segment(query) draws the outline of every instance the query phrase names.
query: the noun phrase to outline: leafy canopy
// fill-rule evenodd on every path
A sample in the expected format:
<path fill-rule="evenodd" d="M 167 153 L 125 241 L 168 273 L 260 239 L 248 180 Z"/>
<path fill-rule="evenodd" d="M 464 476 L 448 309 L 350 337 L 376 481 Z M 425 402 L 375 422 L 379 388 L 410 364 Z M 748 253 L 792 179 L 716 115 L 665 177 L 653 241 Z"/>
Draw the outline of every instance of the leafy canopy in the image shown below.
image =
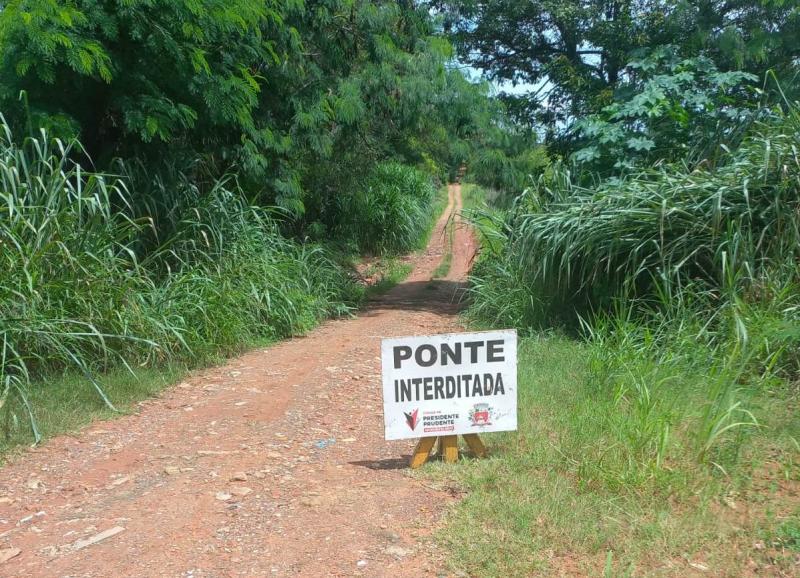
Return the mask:
<path fill-rule="evenodd" d="M 429 4 L 441 11 L 457 47 L 460 58 L 497 80 L 533 84 L 531 94 L 521 97 L 523 102 L 515 105 L 520 114 L 541 123 L 556 137 L 559 128 L 584 114 L 596 112 L 611 102 L 614 89 L 624 80 L 626 65 L 639 49 L 652 50 L 665 45 L 679 46 L 679 58 L 693 58 L 704 52 L 722 71 L 741 70 L 761 76 L 769 68 L 781 74 L 791 70 L 800 55 L 800 12 L 796 3 L 783 0 L 616 0 L 534 0 L 522 2 L 515 0 L 432 0 Z"/>
<path fill-rule="evenodd" d="M 162 172 L 161 163 L 197 173 L 198 163 L 216 177 L 235 166 L 243 185 L 264 203 L 276 203 L 311 222 L 336 205 L 332 198 L 370 173 L 372 167 L 387 159 L 420 166 L 441 177 L 467 159 L 473 149 L 470 140 L 493 124 L 502 111 L 489 101 L 487 88 L 468 83 L 459 71 L 447 67 L 454 53 L 448 41 L 437 35 L 430 12 L 412 2 L 371 2 L 364 0 L 71 0 L 11 0 L 0 13 L 0 107 L 21 135 L 24 127 L 44 127 L 59 137 L 78 137 L 97 165 L 107 166 L 114 157 L 141 159 L 150 171 Z"/>
<path fill-rule="evenodd" d="M 275 37 L 285 31 L 282 12 L 298 8 L 300 3 L 250 0 L 78 0 L 66 3 L 53 0 L 16 0 L 7 3 L 0 15 L 0 86 L 0 104 L 14 119 L 22 116 L 16 98 L 23 89 L 28 95 L 34 124 L 74 131 L 82 139 L 87 149 L 104 157 L 137 154 L 147 151 L 162 155 L 167 143 L 179 142 L 201 152 L 218 151 L 224 154 L 243 140 L 257 138 L 259 127 L 255 117 L 259 94 L 265 86 L 264 67 L 279 62 Z"/>
<path fill-rule="evenodd" d="M 614 101 L 595 114 L 580 119 L 573 125 L 582 146 L 572 156 L 573 160 L 599 170 L 604 166 L 618 169 L 649 164 L 656 160 L 676 161 L 689 155 L 698 158 L 704 158 L 740 132 L 739 128 L 752 117 L 756 76 L 742 71 L 721 72 L 709 57 L 679 58 L 674 46 L 658 48 L 651 55 L 631 62 L 624 80 L 617 88 Z"/>

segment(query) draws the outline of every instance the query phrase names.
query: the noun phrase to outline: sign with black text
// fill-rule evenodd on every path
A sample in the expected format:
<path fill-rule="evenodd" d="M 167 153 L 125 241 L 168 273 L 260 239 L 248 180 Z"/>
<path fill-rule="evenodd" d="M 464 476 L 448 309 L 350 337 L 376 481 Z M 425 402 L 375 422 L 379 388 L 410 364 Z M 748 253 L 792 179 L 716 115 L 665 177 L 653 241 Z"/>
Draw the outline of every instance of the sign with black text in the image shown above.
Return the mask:
<path fill-rule="evenodd" d="M 514 330 L 435 335 L 383 339 L 381 348 L 385 439 L 390 440 L 517 430 L 517 336 Z"/>

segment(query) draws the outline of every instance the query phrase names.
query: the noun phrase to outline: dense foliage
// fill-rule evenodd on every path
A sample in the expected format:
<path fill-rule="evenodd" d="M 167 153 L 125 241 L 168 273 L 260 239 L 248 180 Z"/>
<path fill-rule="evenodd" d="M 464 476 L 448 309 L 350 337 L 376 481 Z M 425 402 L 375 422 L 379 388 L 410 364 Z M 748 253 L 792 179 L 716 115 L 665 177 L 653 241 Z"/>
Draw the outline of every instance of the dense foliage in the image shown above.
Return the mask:
<path fill-rule="evenodd" d="M 607 1 L 603 0 L 580 1 L 450 0 L 435 0 L 430 3 L 442 11 L 448 29 L 452 31 L 461 58 L 496 79 L 531 85 L 530 94 L 523 96 L 517 110 L 528 119 L 535 118 L 555 135 L 559 128 L 584 114 L 592 114 L 611 103 L 618 85 L 628 77 L 627 64 L 635 57 L 667 45 L 678 46 L 680 58 L 693 58 L 703 54 L 712 59 L 722 71 L 739 70 L 759 75 L 771 68 L 784 77 L 792 74 L 793 63 L 800 55 L 800 13 L 795 2 L 736 0 L 732 1 L 706 0 Z"/>
<path fill-rule="evenodd" d="M 672 296 L 678 288 L 692 283 L 705 285 L 717 291 L 727 288 L 746 293 L 771 269 L 786 263 L 791 282 L 791 265 L 796 262 L 800 241 L 797 217 L 800 206 L 800 159 L 797 155 L 800 132 L 797 111 L 755 125 L 741 144 L 713 167 L 688 170 L 684 166 L 664 165 L 586 188 L 558 176 L 553 184 L 544 179 L 522 199 L 514 227 L 518 234 L 519 254 L 532 274 L 532 280 L 552 280 L 551 289 L 542 293 L 602 306 L 596 299 L 625 295 L 633 298 L 658 292 Z"/>
<path fill-rule="evenodd" d="M 352 239 L 360 252 L 381 253 L 401 253 L 420 248 L 420 243 L 425 241 L 425 232 L 438 216 L 431 213 L 431 208 L 436 192 L 429 179 L 423 172 L 409 169 L 398 164 L 387 163 L 377 166 L 355 193 L 342 198 L 340 207 L 333 213 L 337 220 L 330 225 L 335 228 L 337 237 Z"/>
<path fill-rule="evenodd" d="M 27 382 L 55 370 L 79 369 L 107 403 L 97 371 L 121 364 L 145 364 L 173 359 L 193 360 L 217 351 L 235 351 L 247 342 L 288 336 L 309 329 L 322 317 L 343 312 L 358 301 L 360 290 L 323 247 L 293 242 L 282 237 L 272 214 L 249 204 L 233 178 L 218 182 L 203 196 L 187 182 L 179 212 L 170 215 L 172 235 L 141 258 L 137 257 L 142 239 L 150 235 L 151 219 L 134 219 L 125 179 L 91 172 L 70 160 L 71 149 L 44 137 L 28 140 L 22 148 L 14 144 L 7 128 L 0 145 L 0 245 L 0 337 L 0 385 L 0 403 L 10 408 L 26 407 Z"/>
<path fill-rule="evenodd" d="M 20 109 L 15 100 L 23 89 L 31 105 L 31 123 L 58 132 L 61 137 L 79 137 L 96 160 L 148 150 L 157 155 L 178 147 L 186 150 L 229 155 L 264 136 L 255 115 L 265 79 L 263 66 L 278 65 L 283 38 L 279 38 L 285 11 L 277 2 L 239 1 L 232 2 L 148 1 L 122 2 L 31 0 L 5 3 L 0 18 L 0 42 L 2 46 L 2 107 L 7 115 Z M 9 117 L 21 122 L 21 114 Z"/>
<path fill-rule="evenodd" d="M 581 146 L 571 156 L 582 168 L 605 174 L 612 174 L 639 166 L 646 166 L 656 161 L 686 161 L 690 163 L 711 160 L 722 150 L 720 145 L 736 146 L 744 128 L 755 118 L 758 91 L 753 85 L 759 78 L 743 71 L 722 72 L 708 56 L 678 58 L 676 46 L 664 46 L 640 60 L 633 60 L 626 68 L 630 74 L 618 84 L 615 100 L 597 113 L 585 116 L 574 123 L 575 144 Z"/>
<path fill-rule="evenodd" d="M 66 3 L 51 0 L 18 0 L 5 3 L 0 17 L 0 106 L 18 136 L 42 127 L 65 140 L 78 137 L 97 166 L 104 169 L 116 157 L 142 159 L 151 173 L 158 162 L 192 172 L 201 158 L 204 169 L 217 177 L 234 168 L 251 197 L 284 207 L 299 218 L 298 228 L 328 218 L 320 213 L 337 204 L 336 198 L 358 188 L 374 165 L 387 159 L 419 166 L 441 179 L 470 157 L 473 137 L 494 129 L 501 112 L 487 97 L 487 86 L 468 83 L 459 71 L 447 67 L 452 51 L 447 41 L 434 35 L 433 21 L 426 10 L 409 3 L 332 0 L 277 2 L 200 0 L 79 1 Z"/>
<path fill-rule="evenodd" d="M 502 240 L 498 254 L 503 256 L 491 266 L 500 268 L 491 278 L 515 284 L 532 298 L 525 301 L 527 310 L 515 313 L 517 323 L 576 320 L 575 315 L 611 310 L 621 303 L 638 302 L 647 307 L 657 305 L 669 309 L 690 295 L 700 309 L 729 300 L 757 301 L 774 297 L 773 291 L 791 290 L 800 279 L 796 266 L 800 244 L 800 159 L 796 156 L 800 135 L 800 117 L 795 106 L 784 112 L 776 109 L 769 118 L 752 125 L 738 147 L 721 155 L 716 164 L 690 169 L 683 164 L 665 164 L 587 186 L 564 168 L 554 167 L 521 197 L 493 234 Z M 487 296 L 506 293 L 496 287 L 478 304 L 502 315 L 509 301 L 500 297 L 494 306 Z M 506 268 L 514 269 L 515 275 L 508 275 Z"/>

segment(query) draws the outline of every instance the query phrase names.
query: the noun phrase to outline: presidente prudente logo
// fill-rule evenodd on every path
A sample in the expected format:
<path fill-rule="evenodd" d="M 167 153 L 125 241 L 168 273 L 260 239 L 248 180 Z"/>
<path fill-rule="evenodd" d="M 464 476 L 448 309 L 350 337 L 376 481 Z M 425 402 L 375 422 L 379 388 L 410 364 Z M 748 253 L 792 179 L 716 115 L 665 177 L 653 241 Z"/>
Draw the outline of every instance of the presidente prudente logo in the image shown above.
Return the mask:
<path fill-rule="evenodd" d="M 404 412 L 407 424 L 412 431 L 414 430 L 419 422 L 418 417 L 418 408 L 410 412 Z"/>

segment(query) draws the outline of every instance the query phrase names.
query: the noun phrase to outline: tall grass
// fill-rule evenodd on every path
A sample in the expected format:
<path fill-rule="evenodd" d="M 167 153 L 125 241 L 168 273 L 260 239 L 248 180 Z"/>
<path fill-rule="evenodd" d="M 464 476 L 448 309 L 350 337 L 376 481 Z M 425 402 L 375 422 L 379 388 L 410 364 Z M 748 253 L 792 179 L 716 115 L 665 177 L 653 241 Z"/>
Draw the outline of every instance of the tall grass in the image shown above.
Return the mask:
<path fill-rule="evenodd" d="M 436 190 L 430 177 L 422 171 L 396 163 L 384 163 L 376 166 L 367 179 L 350 194 L 344 194 L 339 197 L 339 206 L 336 211 L 335 235 L 339 238 L 353 240 L 361 252 L 397 254 L 420 248 L 431 223 L 437 216 L 433 208 L 436 195 Z"/>
<path fill-rule="evenodd" d="M 682 166 L 660 166 L 626 177 L 607 180 L 589 188 L 573 183 L 567 172 L 544 178 L 522 198 L 513 225 L 512 243 L 520 266 L 541 294 L 555 306 L 564 305 L 581 308 L 607 308 L 614 299 L 649 298 L 665 304 L 707 290 L 711 299 L 727 298 L 733 295 L 758 299 L 768 277 L 781 276 L 784 282 L 797 282 L 796 260 L 800 254 L 800 152 L 800 109 L 793 107 L 756 126 L 737 149 L 728 152 L 718 166 L 690 170 Z"/>
<path fill-rule="evenodd" d="M 683 165 L 657 166 L 622 178 L 602 180 L 554 166 L 505 213 L 490 209 L 473 211 L 472 221 L 482 234 L 482 252 L 471 278 L 470 317 L 481 325 L 516 326 L 529 335 L 520 343 L 519 430 L 490 441 L 493 457 L 462 468 L 432 471 L 470 490 L 454 510 L 441 537 L 454 552 L 454 568 L 488 576 L 549 575 L 565 568 L 578 575 L 685 575 L 700 567 L 715 575 L 738 576 L 751 571 L 792 574 L 797 561 L 781 552 L 797 527 L 798 512 L 791 499 L 799 478 L 800 422 L 796 415 L 800 366 L 800 120 L 797 107 L 772 112 L 769 120 L 751 128 L 739 146 L 691 169 Z"/>
<path fill-rule="evenodd" d="M 800 133 L 800 110 L 797 106 L 772 110 L 769 119 L 752 127 L 737 149 L 726 151 L 714 165 L 702 164 L 691 170 L 682 165 L 658 166 L 626 177 L 599 181 L 591 187 L 557 166 L 521 197 L 507 214 L 499 217 L 486 214 L 474 221 L 484 230 L 484 252 L 472 279 L 472 315 L 482 322 L 540 329 L 557 325 L 583 334 L 592 346 L 592 378 L 598 398 L 614 400 L 616 411 L 609 419 L 623 418 L 625 427 L 608 426 L 625 434 L 613 446 L 629 450 L 634 471 L 665 467 L 673 448 L 691 446 L 695 460 L 725 469 L 735 463 L 742 441 L 760 426 L 748 405 L 761 389 L 783 388 L 787 393 L 800 375 Z"/>
<path fill-rule="evenodd" d="M 452 507 L 438 536 L 452 554 L 448 559 L 453 571 L 486 577 L 575 575 L 588 576 L 700 576 L 690 564 L 700 562 L 712 576 L 742 576 L 753 570 L 769 575 L 796 575 L 796 550 L 791 550 L 799 519 L 794 494 L 799 475 L 796 439 L 800 439 L 800 420 L 796 420 L 796 409 L 775 385 L 745 398 L 760 426 L 716 428 L 708 439 L 697 435 L 707 402 L 706 387 L 717 387 L 728 368 L 717 358 L 715 374 L 704 371 L 713 351 L 692 343 L 690 331 L 672 335 L 676 348 L 653 355 L 648 328 L 636 322 L 632 327 L 598 328 L 604 340 L 583 342 L 552 333 L 540 333 L 520 341 L 518 391 L 519 430 L 486 437 L 491 459 L 470 460 L 459 467 L 433 463 L 422 475 L 442 478 L 441 485 L 463 489 L 463 497 Z M 700 461 L 696 458 L 710 439 L 712 445 Z M 736 412 L 729 425 L 750 417 Z"/>
<path fill-rule="evenodd" d="M 172 359 L 198 360 L 211 353 L 233 351 L 254 340 L 270 340 L 305 331 L 324 316 L 345 312 L 360 296 L 360 291 L 322 246 L 296 243 L 281 236 L 273 213 L 249 205 L 233 179 L 223 180 L 203 191 L 186 179 L 176 181 L 170 197 L 155 185 L 153 198 L 170 204 L 170 212 L 149 212 L 143 195 L 132 196 L 127 178 L 86 171 L 75 159 L 80 157 L 79 145 L 49 140 L 44 133 L 17 146 L 4 124 L 0 142 L 0 391 L 0 405 L 7 413 L 7 424 L 28 422 L 38 440 L 34 411 L 27 393 L 32 386 L 46 387 L 46 376 L 67 370 L 80 372 L 101 401 L 113 409 L 113 402 L 103 391 L 100 374 L 111 367 L 145 365 Z"/>

